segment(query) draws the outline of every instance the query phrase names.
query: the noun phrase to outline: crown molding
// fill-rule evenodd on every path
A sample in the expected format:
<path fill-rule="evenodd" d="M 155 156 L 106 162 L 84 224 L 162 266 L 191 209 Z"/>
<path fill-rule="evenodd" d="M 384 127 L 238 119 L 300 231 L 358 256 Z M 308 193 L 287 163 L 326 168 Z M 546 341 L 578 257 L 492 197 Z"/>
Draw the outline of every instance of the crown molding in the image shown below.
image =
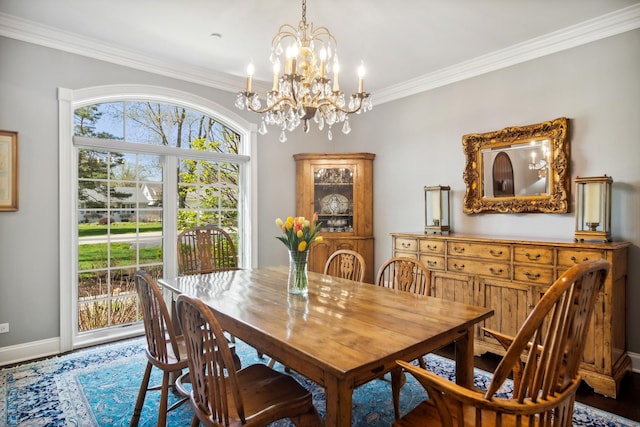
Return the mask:
<path fill-rule="evenodd" d="M 514 65 L 555 53 L 592 42 L 629 31 L 640 28 L 640 3 L 633 5 L 569 27 L 466 61 L 383 89 L 375 93 L 374 104 L 381 104 L 430 90 Z"/>
<path fill-rule="evenodd" d="M 120 65 L 164 76 L 207 86 L 226 91 L 236 91 L 238 87 L 243 87 L 245 80 L 244 78 L 197 67 L 186 67 L 182 64 L 169 61 L 165 61 L 138 51 L 108 44 L 94 39 L 44 25 L 0 12 L 0 35 L 19 40 L 55 49 Z"/>
<path fill-rule="evenodd" d="M 382 104 L 430 90 L 575 47 L 629 31 L 640 28 L 640 3 L 610 13 L 500 50 L 450 66 L 380 90 L 375 93 L 375 104 Z M 0 35 L 35 44 L 177 79 L 203 85 L 230 92 L 236 92 L 238 87 L 243 87 L 244 78 L 197 67 L 188 67 L 169 61 L 164 61 L 135 50 L 118 47 L 72 33 L 46 26 L 0 12 Z M 269 85 L 265 82 L 255 82 L 257 89 L 263 88 L 268 91 Z"/>

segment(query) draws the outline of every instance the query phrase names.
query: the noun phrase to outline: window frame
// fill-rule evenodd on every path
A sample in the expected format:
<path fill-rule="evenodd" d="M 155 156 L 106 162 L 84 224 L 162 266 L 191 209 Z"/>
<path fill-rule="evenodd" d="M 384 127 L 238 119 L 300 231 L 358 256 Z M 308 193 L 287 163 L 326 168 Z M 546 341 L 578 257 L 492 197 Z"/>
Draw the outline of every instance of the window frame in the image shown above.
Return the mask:
<path fill-rule="evenodd" d="M 143 334 L 143 324 L 101 330 L 80 336 L 77 332 L 77 315 L 73 300 L 77 295 L 77 262 L 78 250 L 75 230 L 77 226 L 77 148 L 73 141 L 74 111 L 81 106 L 118 101 L 148 101 L 176 105 L 195 110 L 214 118 L 240 134 L 242 142 L 240 157 L 247 165 L 241 169 L 240 180 L 245 189 L 241 203 L 242 210 L 239 214 L 239 230 L 242 234 L 245 249 L 239 256 L 240 265 L 251 267 L 257 265 L 257 181 L 256 158 L 257 125 L 247 121 L 230 110 L 210 100 L 185 92 L 173 89 L 146 85 L 108 85 L 74 90 L 65 88 L 58 88 L 59 125 L 59 204 L 60 326 L 60 352 L 86 346 Z M 127 143 L 120 141 L 109 141 L 109 149 L 130 151 L 135 144 L 135 151 L 169 156 L 173 160 L 167 163 L 165 174 L 165 185 L 171 185 L 166 180 L 166 170 L 177 165 L 177 159 L 181 157 L 198 158 L 197 151 L 172 147 Z M 177 275 L 177 262 L 164 264 L 165 275 Z M 86 146 L 104 150 L 104 145 L 90 142 L 90 138 L 75 137 Z M 164 245 L 165 259 L 175 259 L 175 245 Z M 230 155 L 237 163 L 238 155 L 215 153 L 207 158 L 217 157 L 221 160 L 229 160 Z M 166 203 L 166 213 L 175 217 L 178 208 L 172 203 Z M 177 225 L 167 221 L 166 235 L 177 234 Z"/>

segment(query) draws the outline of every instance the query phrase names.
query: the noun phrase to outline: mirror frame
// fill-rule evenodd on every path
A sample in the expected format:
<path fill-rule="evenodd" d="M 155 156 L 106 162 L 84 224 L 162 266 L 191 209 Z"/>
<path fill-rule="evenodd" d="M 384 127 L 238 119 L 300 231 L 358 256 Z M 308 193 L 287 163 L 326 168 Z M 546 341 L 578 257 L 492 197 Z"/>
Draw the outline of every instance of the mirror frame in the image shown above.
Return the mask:
<path fill-rule="evenodd" d="M 531 213 L 535 212 L 554 213 L 569 213 L 570 179 L 570 149 L 568 137 L 568 118 L 562 117 L 553 120 L 531 125 L 515 127 L 508 127 L 498 131 L 479 134 L 469 134 L 462 137 L 463 148 L 466 158 L 466 165 L 463 176 L 466 187 L 463 208 L 464 213 L 496 212 L 503 213 Z M 483 197 L 483 165 L 482 150 L 489 149 L 510 147 L 515 144 L 522 144 L 541 139 L 549 140 L 550 159 L 548 173 L 549 179 L 549 194 L 539 195 L 504 197 Z"/>

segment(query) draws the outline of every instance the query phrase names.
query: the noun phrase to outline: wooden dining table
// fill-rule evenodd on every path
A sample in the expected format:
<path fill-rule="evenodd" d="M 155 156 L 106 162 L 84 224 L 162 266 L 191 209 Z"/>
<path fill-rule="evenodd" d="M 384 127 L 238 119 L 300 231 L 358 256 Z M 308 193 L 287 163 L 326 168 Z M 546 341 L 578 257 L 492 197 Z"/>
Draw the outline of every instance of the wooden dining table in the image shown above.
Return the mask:
<path fill-rule="evenodd" d="M 456 383 L 470 387 L 473 381 L 473 337 L 474 327 L 493 314 L 493 310 L 400 291 L 316 273 L 309 272 L 309 290 L 307 296 L 288 294 L 287 289 L 288 266 L 238 270 L 157 280 L 159 284 L 174 294 L 183 293 L 200 299 L 211 308 L 224 330 L 325 388 L 326 402 L 325 426 L 352 426 L 352 393 L 355 388 L 390 371 L 398 380 L 402 374 L 396 363 L 398 359 L 410 361 L 453 342 L 456 344 Z"/>

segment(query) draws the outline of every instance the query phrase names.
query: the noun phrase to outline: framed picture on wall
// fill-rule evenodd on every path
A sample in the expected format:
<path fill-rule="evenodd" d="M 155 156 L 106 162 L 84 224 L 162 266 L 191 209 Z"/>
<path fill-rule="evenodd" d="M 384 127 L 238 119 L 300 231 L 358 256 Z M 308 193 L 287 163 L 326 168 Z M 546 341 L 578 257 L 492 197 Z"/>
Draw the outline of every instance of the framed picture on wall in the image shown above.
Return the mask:
<path fill-rule="evenodd" d="M 17 150 L 18 136 L 18 132 L 0 130 L 0 211 L 14 211 L 18 209 L 18 155 Z"/>

